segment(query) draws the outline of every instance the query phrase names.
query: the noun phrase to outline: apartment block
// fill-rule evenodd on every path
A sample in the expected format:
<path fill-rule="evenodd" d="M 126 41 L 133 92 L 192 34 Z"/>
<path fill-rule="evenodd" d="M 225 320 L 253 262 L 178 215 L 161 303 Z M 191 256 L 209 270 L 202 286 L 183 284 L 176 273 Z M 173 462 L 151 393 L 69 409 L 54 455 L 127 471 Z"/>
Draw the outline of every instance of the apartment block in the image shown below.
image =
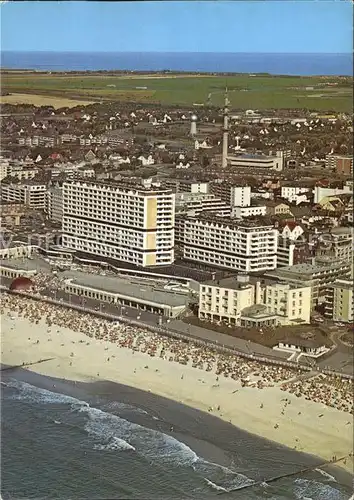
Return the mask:
<path fill-rule="evenodd" d="M 183 248 L 183 254 L 185 259 L 213 266 L 231 269 L 243 272 L 262 271 L 276 268 L 277 232 L 273 225 L 261 218 L 257 219 L 236 221 L 228 218 L 221 218 L 206 214 L 201 214 L 195 217 L 188 216 L 178 221 L 180 242 Z"/>
<path fill-rule="evenodd" d="M 346 175 L 353 175 L 353 156 L 333 155 L 327 155 L 326 160 L 326 167 L 335 170 L 337 174 Z"/>
<path fill-rule="evenodd" d="M 176 212 L 181 211 L 187 212 L 191 211 L 196 214 L 203 212 L 210 211 L 216 212 L 223 216 L 230 216 L 231 212 L 230 206 L 228 205 L 219 198 L 212 194 L 197 193 L 191 192 L 182 192 L 175 195 Z"/>
<path fill-rule="evenodd" d="M 311 286 L 311 309 L 313 309 L 319 304 L 323 302 L 328 285 L 337 279 L 349 277 L 351 272 L 351 263 L 343 261 L 336 262 L 332 259 L 325 261 L 324 258 L 322 262 L 317 261 L 312 264 L 304 263 L 286 267 L 281 267 L 274 271 L 266 272 L 265 275 L 282 281 L 291 284 L 295 284 L 301 287 Z"/>
<path fill-rule="evenodd" d="M 212 193 L 216 196 L 220 198 L 226 203 L 231 206 L 248 207 L 251 203 L 251 190 L 250 186 L 237 186 L 225 181 L 214 180 L 210 185 L 210 189 Z"/>
<path fill-rule="evenodd" d="M 47 191 L 46 202 L 46 212 L 49 219 L 54 222 L 62 223 L 63 215 L 63 187 L 52 187 Z"/>
<path fill-rule="evenodd" d="M 46 202 L 46 194 L 47 188 L 46 184 L 31 182 L 24 183 L 15 184 L 1 183 L 1 199 L 5 202 L 10 202 L 27 205 L 29 207 L 36 209 L 44 209 Z"/>
<path fill-rule="evenodd" d="M 354 319 L 354 296 L 353 292 L 354 286 L 354 280 L 349 280 L 339 279 L 329 286 L 327 291 L 325 305 L 325 316 L 334 321 L 339 321 L 348 323 L 352 323 Z"/>
<path fill-rule="evenodd" d="M 156 188 L 151 185 L 147 185 L 125 182 L 106 182 L 72 181 L 63 183 L 63 246 L 74 250 L 91 254 L 104 258 L 109 258 L 131 263 L 142 267 L 149 266 L 167 265 L 174 262 L 174 216 L 175 204 L 174 195 L 171 190 Z"/>
<path fill-rule="evenodd" d="M 302 323 L 310 323 L 311 307 L 311 286 L 299 286 L 281 283 L 276 283 L 265 287 L 264 296 L 264 302 L 269 312 L 276 315 L 278 324 L 286 325 Z"/>

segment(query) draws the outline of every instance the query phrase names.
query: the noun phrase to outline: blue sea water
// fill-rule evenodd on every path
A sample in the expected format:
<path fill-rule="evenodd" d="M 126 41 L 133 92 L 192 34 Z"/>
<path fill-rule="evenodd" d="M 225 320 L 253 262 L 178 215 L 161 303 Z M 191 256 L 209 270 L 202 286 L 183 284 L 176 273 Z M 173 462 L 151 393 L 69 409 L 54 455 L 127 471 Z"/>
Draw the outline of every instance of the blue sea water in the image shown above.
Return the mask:
<path fill-rule="evenodd" d="M 294 53 L 167 53 L 133 52 L 129 53 L 109 52 L 104 53 L 98 52 L 93 53 L 73 52 L 18 52 L 2 51 L 1 56 L 1 67 L 12 69 L 29 69 L 59 71 L 82 70 L 102 70 L 157 71 L 165 70 L 203 72 L 267 73 L 273 74 L 292 75 L 353 75 L 353 59 L 351 53 L 328 54 Z"/>
<path fill-rule="evenodd" d="M 39 387 L 10 376 L 2 387 L 2 413 L 1 424 L 2 446 L 1 495 L 3 499 L 54 499 L 64 498 L 87 499 L 100 498 L 202 500 L 215 498 L 221 494 L 225 500 L 238 499 L 257 500 L 261 499 L 284 500 L 296 499 L 329 500 L 348 500 L 351 488 L 338 482 L 335 477 L 321 469 L 280 480 L 270 484 L 264 483 L 245 489 L 238 490 L 246 485 L 252 485 L 255 479 L 271 477 L 287 470 L 300 470 L 299 453 L 271 444 L 258 446 L 256 437 L 235 431 L 233 435 L 226 436 L 228 442 L 236 442 L 225 454 L 228 460 L 227 466 L 195 452 L 196 445 L 186 444 L 191 415 L 181 407 L 178 437 L 170 435 L 163 430 L 163 415 L 166 411 L 165 403 L 157 399 L 153 410 L 115 400 L 95 399 L 85 400 Z M 205 435 L 226 431 L 207 425 Z"/>

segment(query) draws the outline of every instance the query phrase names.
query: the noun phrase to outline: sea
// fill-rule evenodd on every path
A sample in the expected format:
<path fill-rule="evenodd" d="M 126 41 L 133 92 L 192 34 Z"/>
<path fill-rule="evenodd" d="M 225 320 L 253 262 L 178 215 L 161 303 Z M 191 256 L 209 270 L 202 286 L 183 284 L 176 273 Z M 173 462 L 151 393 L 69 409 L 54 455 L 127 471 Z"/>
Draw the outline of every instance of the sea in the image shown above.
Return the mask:
<path fill-rule="evenodd" d="M 132 71 L 162 71 L 209 72 L 258 73 L 265 73 L 281 75 L 346 75 L 353 76 L 353 57 L 351 53 L 326 54 L 294 53 L 200 53 L 128 52 L 22 52 L 1 51 L 1 67 L 9 69 L 29 69 L 55 71 L 123 70 Z"/>
<path fill-rule="evenodd" d="M 245 432 L 211 415 L 149 393 L 110 382 L 80 383 L 44 377 L 21 369 L 2 371 L 1 398 L 1 499 L 123 499 L 204 500 L 217 498 L 254 500 L 259 499 L 284 500 L 294 499 L 313 500 L 348 500 L 352 492 L 352 476 L 337 468 L 320 467 L 320 459 L 284 447 Z M 311 471 L 299 473 L 302 468 L 313 466 Z M 270 479 L 286 474 L 292 475 L 274 480 Z"/>

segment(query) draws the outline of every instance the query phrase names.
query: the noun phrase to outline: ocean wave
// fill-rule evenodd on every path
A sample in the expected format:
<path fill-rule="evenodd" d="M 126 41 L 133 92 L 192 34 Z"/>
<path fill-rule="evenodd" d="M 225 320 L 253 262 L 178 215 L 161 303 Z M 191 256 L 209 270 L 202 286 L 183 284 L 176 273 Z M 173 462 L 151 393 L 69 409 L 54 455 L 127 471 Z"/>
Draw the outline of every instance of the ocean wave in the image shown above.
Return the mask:
<path fill-rule="evenodd" d="M 130 444 L 122 439 L 115 437 L 114 437 L 106 444 L 95 444 L 93 448 L 97 450 L 103 451 L 107 450 L 112 451 L 123 450 L 121 451 L 128 450 L 135 451 L 135 448 Z"/>
<path fill-rule="evenodd" d="M 10 397 L 14 399 L 27 400 L 36 403 L 44 403 L 49 404 L 60 403 L 70 405 L 70 413 L 75 413 L 83 415 L 85 419 L 83 426 L 85 431 L 93 440 L 92 446 L 95 450 L 102 451 L 108 450 L 115 451 L 132 450 L 147 461 L 170 466 L 190 467 L 205 480 L 211 481 L 209 486 L 222 488 L 226 491 L 231 491 L 248 484 L 255 482 L 245 476 L 220 465 L 209 462 L 201 458 L 186 444 L 160 431 L 143 426 L 129 421 L 124 418 L 95 407 L 91 407 L 86 401 L 82 401 L 76 398 L 36 387 L 24 382 L 15 380 L 11 382 L 11 387 L 17 390 Z M 123 403 L 113 402 L 110 408 L 127 409 L 131 406 Z M 61 413 L 61 422 L 65 425 L 64 413 Z M 147 413 L 144 409 L 140 413 Z"/>
<path fill-rule="evenodd" d="M 7 387 L 16 390 L 11 394 L 7 396 L 9 399 L 16 400 L 21 400 L 33 402 L 37 403 L 56 404 L 60 403 L 64 404 L 68 404 L 81 406 L 87 404 L 85 401 L 81 401 L 76 398 L 59 393 L 53 392 L 46 389 L 40 388 L 37 387 L 22 381 L 12 379 L 7 383 Z"/>
<path fill-rule="evenodd" d="M 152 461 L 159 460 L 163 460 L 164 462 L 179 465 L 191 465 L 200 458 L 186 445 L 178 440 L 159 431 L 153 430 L 131 422 L 119 416 L 105 412 L 99 409 L 90 407 L 81 407 L 80 412 L 86 412 L 88 419 L 84 427 L 87 433 L 96 439 L 103 439 L 105 442 L 114 436 L 124 440 L 132 444 L 137 452 L 145 458 Z"/>
<path fill-rule="evenodd" d="M 220 488 L 228 492 L 235 491 L 246 486 L 250 486 L 255 483 L 255 480 L 251 479 L 244 475 L 221 465 L 206 461 L 206 460 L 199 458 L 197 462 L 193 465 L 193 469 L 203 477 L 204 479 L 209 481 Z"/>
<path fill-rule="evenodd" d="M 214 483 L 208 479 L 206 478 L 204 478 L 206 482 L 211 488 L 216 490 L 219 491 L 228 492 L 228 490 Z"/>
<path fill-rule="evenodd" d="M 332 486 L 325 484 L 312 480 L 297 478 L 294 482 L 295 486 L 294 489 L 294 493 L 297 499 L 302 499 L 309 498 L 312 500 L 347 500 L 347 496 Z"/>

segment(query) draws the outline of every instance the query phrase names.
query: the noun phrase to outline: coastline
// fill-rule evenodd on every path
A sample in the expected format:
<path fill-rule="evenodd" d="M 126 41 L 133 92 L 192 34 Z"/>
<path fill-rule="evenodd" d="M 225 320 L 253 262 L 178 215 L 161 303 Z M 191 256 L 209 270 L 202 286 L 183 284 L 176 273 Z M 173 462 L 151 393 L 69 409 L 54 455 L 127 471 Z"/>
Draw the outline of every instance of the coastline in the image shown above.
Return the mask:
<path fill-rule="evenodd" d="M 148 392 L 208 413 L 230 423 L 240 429 L 287 447 L 328 460 L 335 455 L 339 457 L 347 455 L 352 452 L 353 446 L 352 424 L 346 424 L 353 419 L 350 414 L 301 398 L 297 398 L 276 386 L 259 389 L 251 387 L 242 387 L 240 382 L 221 376 L 216 384 L 215 373 L 203 371 L 197 368 L 149 356 L 148 354 L 120 347 L 108 341 L 94 339 L 73 330 L 52 325 L 51 332 L 43 319 L 37 325 L 11 311 L 10 317 L 6 308 L 2 321 L 2 363 L 6 365 L 19 365 L 41 359 L 54 357 L 54 360 L 30 367 L 27 371 L 50 377 L 87 383 L 104 383 L 108 381 Z M 353 462 L 351 458 L 344 464 L 338 464 L 353 474 Z M 283 415 L 281 413 L 285 398 L 291 401 Z M 273 427 L 276 421 L 278 428 Z"/>

